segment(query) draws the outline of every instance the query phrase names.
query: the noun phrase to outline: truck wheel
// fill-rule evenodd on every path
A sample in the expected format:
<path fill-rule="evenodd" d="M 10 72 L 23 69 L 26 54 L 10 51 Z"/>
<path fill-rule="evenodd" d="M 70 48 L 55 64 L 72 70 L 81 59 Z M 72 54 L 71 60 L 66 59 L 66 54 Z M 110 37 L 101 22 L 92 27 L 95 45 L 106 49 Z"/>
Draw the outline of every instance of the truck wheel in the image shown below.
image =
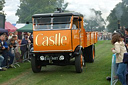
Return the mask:
<path fill-rule="evenodd" d="M 32 56 L 31 59 L 31 63 L 32 71 L 35 73 L 37 73 L 41 71 L 41 64 L 40 66 L 36 58 L 37 57 Z"/>
<path fill-rule="evenodd" d="M 83 53 L 85 61 L 86 62 L 93 63 L 95 58 L 95 45 L 92 45 L 84 49 L 84 53 Z"/>
<path fill-rule="evenodd" d="M 81 55 L 75 56 L 75 65 L 76 71 L 77 73 L 81 73 L 83 70 L 84 62 L 84 58 L 82 54 L 83 53 L 79 54 Z"/>

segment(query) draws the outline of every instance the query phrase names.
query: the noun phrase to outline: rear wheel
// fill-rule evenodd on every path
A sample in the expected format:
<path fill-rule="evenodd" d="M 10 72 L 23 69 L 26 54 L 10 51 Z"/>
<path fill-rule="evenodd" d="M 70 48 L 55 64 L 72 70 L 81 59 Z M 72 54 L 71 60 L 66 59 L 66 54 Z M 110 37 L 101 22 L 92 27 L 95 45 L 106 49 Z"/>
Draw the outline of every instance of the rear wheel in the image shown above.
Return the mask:
<path fill-rule="evenodd" d="M 93 63 L 95 58 L 95 45 L 92 45 L 84 49 L 84 51 L 83 55 L 84 55 L 85 62 L 88 62 Z"/>
<path fill-rule="evenodd" d="M 81 55 L 75 56 L 75 65 L 76 71 L 77 73 L 81 73 L 83 70 L 84 62 L 84 58 L 82 54 L 83 53 L 79 54 Z"/>
<path fill-rule="evenodd" d="M 36 57 L 34 56 L 32 56 L 31 59 L 31 63 L 32 71 L 35 73 L 37 73 L 41 71 L 41 65 L 39 65 L 39 63 Z"/>

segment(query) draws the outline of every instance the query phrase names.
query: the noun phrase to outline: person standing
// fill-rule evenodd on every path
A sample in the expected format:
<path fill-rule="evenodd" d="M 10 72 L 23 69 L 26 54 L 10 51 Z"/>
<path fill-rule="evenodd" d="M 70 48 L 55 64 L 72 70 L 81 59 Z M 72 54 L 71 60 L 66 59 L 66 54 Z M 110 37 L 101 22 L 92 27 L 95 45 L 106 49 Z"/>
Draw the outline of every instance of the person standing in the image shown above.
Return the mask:
<path fill-rule="evenodd" d="M 18 32 L 16 30 L 13 35 L 13 36 L 17 36 L 18 38 Z"/>
<path fill-rule="evenodd" d="M 25 37 L 21 42 L 21 48 L 20 46 L 21 54 L 21 63 L 23 59 L 23 57 L 26 58 L 27 57 L 28 45 L 30 42 L 30 40 L 29 40 L 27 35 L 25 35 Z"/>
<path fill-rule="evenodd" d="M 8 40 L 10 40 L 12 38 L 13 34 L 12 32 L 9 32 Z"/>
<path fill-rule="evenodd" d="M 123 63 L 123 59 L 124 53 L 127 53 L 124 41 L 124 37 L 119 34 L 120 33 L 115 33 L 112 37 L 111 43 L 112 43 L 113 46 L 114 44 L 114 48 L 112 48 L 112 52 L 115 53 L 116 53 L 116 60 L 117 68 L 117 72 L 116 72 L 119 79 L 122 84 L 122 85 L 126 85 L 126 73 L 127 65 Z"/>

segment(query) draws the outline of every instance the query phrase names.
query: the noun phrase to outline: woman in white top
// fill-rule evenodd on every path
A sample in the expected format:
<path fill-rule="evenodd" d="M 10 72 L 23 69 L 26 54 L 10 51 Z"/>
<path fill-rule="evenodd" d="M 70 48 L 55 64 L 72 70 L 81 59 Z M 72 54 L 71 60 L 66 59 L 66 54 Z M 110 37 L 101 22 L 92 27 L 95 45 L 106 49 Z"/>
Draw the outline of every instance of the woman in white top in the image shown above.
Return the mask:
<path fill-rule="evenodd" d="M 123 59 L 124 53 L 127 53 L 125 45 L 123 36 L 122 36 L 118 33 L 114 33 L 116 34 L 113 34 L 111 42 L 114 46 L 114 48 L 112 48 L 112 52 L 115 53 L 116 53 L 116 62 L 118 67 L 117 68 L 117 75 L 119 79 L 122 84 L 122 85 L 126 85 L 126 67 L 127 65 L 123 63 Z"/>
<path fill-rule="evenodd" d="M 12 32 L 9 32 L 8 40 L 10 40 L 12 38 L 13 34 Z"/>

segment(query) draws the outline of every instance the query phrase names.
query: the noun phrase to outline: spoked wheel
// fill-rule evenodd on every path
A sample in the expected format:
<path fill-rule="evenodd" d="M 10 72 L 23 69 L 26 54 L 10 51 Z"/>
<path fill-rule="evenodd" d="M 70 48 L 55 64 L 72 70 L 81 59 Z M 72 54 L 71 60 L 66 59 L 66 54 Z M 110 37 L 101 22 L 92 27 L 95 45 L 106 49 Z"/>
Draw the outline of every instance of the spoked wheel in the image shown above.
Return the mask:
<path fill-rule="evenodd" d="M 36 57 L 34 56 L 32 56 L 31 59 L 31 63 L 32 71 L 35 73 L 37 73 L 41 71 L 41 65 L 39 65 L 39 63 Z"/>
<path fill-rule="evenodd" d="M 77 73 L 81 73 L 83 71 L 84 63 L 84 58 L 82 54 L 83 53 L 79 54 L 81 55 L 75 56 L 75 65 L 76 71 Z"/>

